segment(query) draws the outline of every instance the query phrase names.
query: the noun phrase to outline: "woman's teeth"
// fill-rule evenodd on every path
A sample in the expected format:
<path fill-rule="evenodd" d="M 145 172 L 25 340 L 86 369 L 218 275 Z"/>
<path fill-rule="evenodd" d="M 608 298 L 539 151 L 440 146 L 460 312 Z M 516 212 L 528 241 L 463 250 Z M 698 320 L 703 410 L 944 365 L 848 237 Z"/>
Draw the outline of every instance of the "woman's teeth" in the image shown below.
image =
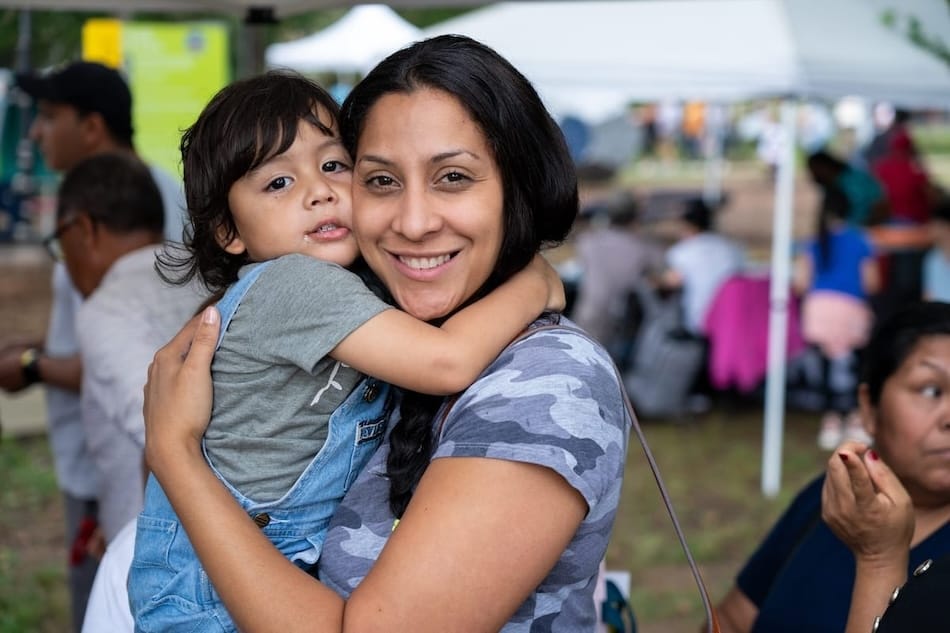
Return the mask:
<path fill-rule="evenodd" d="M 399 258 L 402 263 L 411 268 L 419 270 L 432 269 L 445 263 L 451 259 L 451 255 L 446 254 L 441 256 L 431 257 L 410 257 L 400 256 Z"/>

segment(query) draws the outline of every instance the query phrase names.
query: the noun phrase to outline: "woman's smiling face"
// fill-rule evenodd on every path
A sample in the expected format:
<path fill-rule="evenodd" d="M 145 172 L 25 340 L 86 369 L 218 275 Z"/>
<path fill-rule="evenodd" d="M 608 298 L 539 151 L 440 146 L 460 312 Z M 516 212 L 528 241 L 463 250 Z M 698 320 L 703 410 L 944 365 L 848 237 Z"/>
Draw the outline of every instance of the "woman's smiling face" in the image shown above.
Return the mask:
<path fill-rule="evenodd" d="M 353 178 L 353 226 L 362 255 L 402 308 L 417 318 L 429 320 L 445 316 L 457 309 L 483 285 L 495 267 L 502 241 L 503 213 L 503 186 L 501 174 L 482 130 L 454 96 L 439 90 L 422 88 L 409 93 L 392 93 L 382 96 L 368 112 L 360 137 Z"/>

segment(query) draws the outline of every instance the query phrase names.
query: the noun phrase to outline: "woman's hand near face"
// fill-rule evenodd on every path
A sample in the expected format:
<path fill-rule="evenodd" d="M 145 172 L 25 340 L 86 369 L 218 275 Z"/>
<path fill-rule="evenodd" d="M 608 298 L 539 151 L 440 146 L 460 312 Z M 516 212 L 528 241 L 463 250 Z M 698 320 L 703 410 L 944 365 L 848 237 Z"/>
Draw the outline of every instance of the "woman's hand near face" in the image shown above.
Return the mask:
<path fill-rule="evenodd" d="M 914 510 L 909 495 L 892 470 L 864 445 L 856 442 L 847 442 L 838 448 L 829 460 L 827 474 L 822 493 L 822 517 L 832 530 L 852 551 L 859 560 L 888 562 L 893 559 L 895 552 L 908 551 L 914 532 Z"/>
<path fill-rule="evenodd" d="M 539 253 L 537 253 L 527 267 L 529 271 L 540 275 L 546 282 L 548 289 L 548 299 L 545 308 L 550 311 L 559 312 L 563 311 L 566 306 L 566 298 L 563 283 L 556 269 L 548 262 L 544 256 Z"/>
<path fill-rule="evenodd" d="M 146 460 L 150 469 L 159 475 L 167 464 L 175 462 L 177 452 L 199 450 L 201 438 L 210 420 L 213 391 L 210 368 L 216 345 L 221 320 L 216 308 L 208 307 L 199 315 L 191 319 L 174 338 L 157 352 L 149 368 L 148 380 L 144 388 L 144 415 L 146 431 Z"/>
<path fill-rule="evenodd" d="M 822 517 L 831 529 L 855 554 L 856 571 L 846 633 L 864 633 L 871 630 L 875 617 L 882 613 L 894 588 L 901 585 L 906 577 L 910 545 L 914 531 L 914 509 L 908 494 L 891 469 L 863 444 L 849 441 L 838 448 L 829 460 L 827 475 L 822 492 Z"/>

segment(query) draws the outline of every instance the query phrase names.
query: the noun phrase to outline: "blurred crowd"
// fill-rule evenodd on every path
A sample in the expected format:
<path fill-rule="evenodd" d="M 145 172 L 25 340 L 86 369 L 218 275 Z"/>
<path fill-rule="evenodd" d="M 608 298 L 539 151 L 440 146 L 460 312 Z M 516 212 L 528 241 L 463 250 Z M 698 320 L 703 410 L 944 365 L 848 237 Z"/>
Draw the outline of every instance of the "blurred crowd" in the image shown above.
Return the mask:
<path fill-rule="evenodd" d="M 728 197 L 709 203 L 696 193 L 685 192 L 656 214 L 654 199 L 640 198 L 631 190 L 599 186 L 587 199 L 575 235 L 573 269 L 564 268 L 577 290 L 570 315 L 607 346 L 624 373 L 628 390 L 642 416 L 674 418 L 706 409 L 718 395 L 755 396 L 761 392 L 766 372 L 770 292 L 768 275 L 748 261 L 744 245 L 716 231 L 718 214 L 729 207 Z M 817 196 L 816 222 L 809 236 L 795 245 L 789 317 L 788 349 L 791 402 L 823 413 L 817 443 L 829 450 L 845 438 L 867 441 L 856 412 L 857 365 L 873 324 L 900 306 L 915 299 L 950 300 L 950 204 L 943 188 L 931 175 L 913 139 L 910 113 L 900 110 L 878 118 L 879 130 L 861 151 L 848 158 L 823 145 L 807 154 L 806 167 Z M 609 182 L 600 171 L 581 165 L 582 180 Z"/>

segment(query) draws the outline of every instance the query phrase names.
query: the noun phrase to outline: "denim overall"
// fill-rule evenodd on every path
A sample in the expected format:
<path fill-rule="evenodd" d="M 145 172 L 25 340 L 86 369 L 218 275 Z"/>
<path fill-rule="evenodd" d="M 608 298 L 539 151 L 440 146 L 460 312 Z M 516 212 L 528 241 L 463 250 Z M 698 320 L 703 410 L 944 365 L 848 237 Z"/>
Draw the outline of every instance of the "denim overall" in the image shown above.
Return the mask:
<path fill-rule="evenodd" d="M 284 555 L 307 570 L 318 558 L 331 516 L 347 490 L 383 439 L 391 408 L 389 384 L 366 377 L 331 415 L 326 442 L 292 487 L 278 500 L 258 503 L 242 495 L 211 465 L 216 475 L 265 534 Z M 157 481 L 150 475 L 146 485 L 144 509 L 138 518 L 134 557 L 128 577 L 129 598 L 137 633 L 173 632 L 237 632 L 236 628 L 200 563 L 181 524 Z M 217 306 L 222 315 L 218 346 L 243 296 L 269 262 L 265 262 L 253 268 L 228 290 Z"/>

